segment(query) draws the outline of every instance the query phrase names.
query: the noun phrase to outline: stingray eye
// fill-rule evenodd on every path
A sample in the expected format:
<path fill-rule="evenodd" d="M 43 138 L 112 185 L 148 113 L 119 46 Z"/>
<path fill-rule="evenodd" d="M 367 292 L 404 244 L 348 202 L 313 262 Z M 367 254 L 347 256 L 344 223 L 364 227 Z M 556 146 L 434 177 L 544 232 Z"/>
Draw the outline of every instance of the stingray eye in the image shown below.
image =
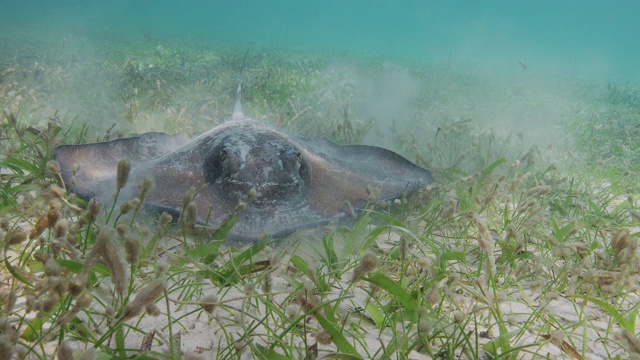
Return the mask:
<path fill-rule="evenodd" d="M 303 160 L 302 156 L 300 152 L 297 152 L 296 157 L 296 161 L 295 168 L 296 172 L 300 172 L 302 167 L 303 161 Z"/>
<path fill-rule="evenodd" d="M 298 173 L 302 165 L 302 157 L 301 153 L 296 150 L 296 149 L 292 147 L 282 151 L 280 155 L 282 164 L 284 170 L 290 173 Z"/>
<path fill-rule="evenodd" d="M 236 150 L 232 148 L 227 148 L 220 150 L 219 157 L 219 162 L 223 176 L 233 176 L 237 174 L 242 164 L 242 160 Z"/>

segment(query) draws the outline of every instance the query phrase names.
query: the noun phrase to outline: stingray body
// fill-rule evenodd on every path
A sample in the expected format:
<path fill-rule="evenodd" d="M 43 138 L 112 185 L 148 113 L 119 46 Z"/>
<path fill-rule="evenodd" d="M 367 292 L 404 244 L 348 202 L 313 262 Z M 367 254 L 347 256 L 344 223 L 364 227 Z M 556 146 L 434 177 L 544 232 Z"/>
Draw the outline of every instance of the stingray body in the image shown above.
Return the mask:
<path fill-rule="evenodd" d="M 232 119 L 192 139 L 182 135 L 171 136 L 163 133 L 148 133 L 135 137 L 94 144 L 59 146 L 53 154 L 61 166 L 63 179 L 68 188 L 83 198 L 106 197 L 115 193 L 117 163 L 122 159 L 129 160 L 131 167 L 128 184 L 120 197 L 136 197 L 137 186 L 146 177 L 152 177 L 156 183 L 144 202 L 146 208 L 178 214 L 183 210 L 183 195 L 193 187 L 198 191 L 194 200 L 199 223 L 215 227 L 219 226 L 235 212 L 241 202 L 245 204 L 244 209 L 237 211 L 237 221 L 228 236 L 231 240 L 253 242 L 265 236 L 279 238 L 287 236 L 297 230 L 350 219 L 372 201 L 389 200 L 401 197 L 431 182 L 431 175 L 429 171 L 415 165 L 396 153 L 379 147 L 359 145 L 338 145 L 326 139 L 307 140 L 290 136 L 263 122 L 244 116 L 240 107 L 240 84 Z M 372 188 L 376 196 L 372 199 Z"/>

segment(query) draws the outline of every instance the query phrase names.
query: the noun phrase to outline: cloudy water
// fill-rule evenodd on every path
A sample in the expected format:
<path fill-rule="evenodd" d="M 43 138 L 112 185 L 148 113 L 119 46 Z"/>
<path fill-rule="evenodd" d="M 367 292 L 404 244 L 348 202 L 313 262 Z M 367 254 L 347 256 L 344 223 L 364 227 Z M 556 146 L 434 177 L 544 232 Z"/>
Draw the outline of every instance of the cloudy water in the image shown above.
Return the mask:
<path fill-rule="evenodd" d="M 372 142 L 415 125 L 402 120 L 415 115 L 418 111 L 412 108 L 416 103 L 427 104 L 419 123 L 429 122 L 434 112 L 448 112 L 440 117 L 465 118 L 514 131 L 522 131 L 547 142 L 570 105 L 578 100 L 582 90 L 574 86 L 577 80 L 601 88 L 610 82 L 623 83 L 640 81 L 640 1 L 556 1 L 281 1 L 177 1 L 155 0 L 123 1 L 1 1 L 0 5 L 0 56 L 6 69 L 19 60 L 27 64 L 38 64 L 55 73 L 55 65 L 70 73 L 62 77 L 49 108 L 85 119 L 93 117 L 95 123 L 110 124 L 131 110 L 130 95 L 119 93 L 123 86 L 104 85 L 114 81 L 114 66 L 106 66 L 110 56 L 120 56 L 122 69 L 128 64 L 124 59 L 137 59 L 136 46 L 146 40 L 158 49 L 158 58 L 169 52 L 181 52 L 180 46 L 190 44 L 209 49 L 245 49 L 252 45 L 267 55 L 279 52 L 322 55 L 334 58 L 319 70 L 329 75 L 323 85 L 335 93 L 337 84 L 332 75 L 349 81 L 349 110 L 362 119 L 374 119 L 377 124 L 364 141 Z M 57 56 L 89 60 L 93 65 L 76 69 L 46 63 Z M 380 67 L 376 74 L 348 61 L 334 60 L 340 57 L 377 59 Z M 413 65 L 447 70 L 447 79 L 436 75 L 418 78 Z M 87 78 L 72 86 L 73 78 L 79 73 L 92 73 Z M 92 106 L 87 106 L 86 86 L 92 87 Z M 195 92 L 186 92 L 193 102 L 199 101 Z M 171 130 L 154 122 L 152 129 Z M 139 123 L 137 131 L 149 130 L 146 125 Z M 396 148 L 390 139 L 380 144 Z M 433 103 L 446 109 L 434 109 Z"/>
<path fill-rule="evenodd" d="M 450 62 L 456 64 L 509 66 L 520 62 L 529 66 L 591 71 L 610 76 L 637 76 L 637 66 L 640 62 L 640 2 L 628 0 L 602 1 L 585 0 L 575 1 L 358 1 L 331 0 L 327 1 L 157 1 L 11 1 L 3 0 L 0 4 L 0 30 L 39 29 L 43 31 L 58 31 L 89 38 L 96 34 L 135 37 L 144 32 L 163 38 L 196 38 L 209 40 L 215 44 L 234 44 L 240 47 L 255 44 L 292 49 L 307 49 L 414 58 L 435 62 Z"/>

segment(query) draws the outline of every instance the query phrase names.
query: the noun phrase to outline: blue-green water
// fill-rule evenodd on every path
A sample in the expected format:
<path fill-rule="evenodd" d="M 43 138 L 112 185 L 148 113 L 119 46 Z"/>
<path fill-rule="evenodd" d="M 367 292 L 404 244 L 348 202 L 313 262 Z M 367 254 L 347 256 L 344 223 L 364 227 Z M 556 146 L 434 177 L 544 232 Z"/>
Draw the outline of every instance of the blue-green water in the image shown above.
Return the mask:
<path fill-rule="evenodd" d="M 306 80 L 314 84 L 306 88 L 269 78 L 273 62 L 254 63 L 261 75 L 253 77 L 255 94 L 245 98 L 249 115 L 271 119 L 274 123 L 296 118 L 301 109 L 312 109 L 297 121 L 299 125 L 324 124 L 320 135 L 332 136 L 326 123 L 348 114 L 349 118 L 376 123 L 361 141 L 400 150 L 403 134 L 422 127 L 433 128 L 462 119 L 471 119 L 477 124 L 504 132 L 525 134 L 526 140 L 540 144 L 560 143 L 558 128 L 574 120 L 575 114 L 591 112 L 583 104 L 597 108 L 597 98 L 607 97 L 608 84 L 640 84 L 640 0 L 443 1 L 331 0 L 320 1 L 262 0 L 213 1 L 123 0 L 34 0 L 14 1 L 0 0 L 0 73 L 8 68 L 16 71 L 0 81 L 6 91 L 20 89 L 21 98 L 13 97 L 1 106 L 28 116 L 35 123 L 62 113 L 61 123 L 87 123 L 103 132 L 112 127 L 129 134 L 150 131 L 199 133 L 230 115 L 235 75 L 242 57 L 229 57 L 230 68 L 212 70 L 228 54 L 241 54 L 252 45 L 255 56 L 277 57 L 285 53 L 298 81 Z M 167 124 L 188 119 L 179 129 Z M 319 76 L 307 76 L 315 70 Z"/>
<path fill-rule="evenodd" d="M 23 29 L 60 32 L 90 40 L 94 36 L 139 37 L 142 31 L 158 38 L 207 40 L 212 43 L 245 47 L 251 44 L 270 47 L 338 52 L 410 59 L 468 67 L 518 67 L 518 60 L 531 68 L 543 68 L 593 73 L 605 78 L 638 79 L 640 60 L 640 1 L 633 0 L 467 1 L 435 1 L 331 0 L 317 1 L 249 0 L 227 1 L 107 0 L 96 1 L 17 1 L 1 0 L 0 5 L 0 33 Z"/>

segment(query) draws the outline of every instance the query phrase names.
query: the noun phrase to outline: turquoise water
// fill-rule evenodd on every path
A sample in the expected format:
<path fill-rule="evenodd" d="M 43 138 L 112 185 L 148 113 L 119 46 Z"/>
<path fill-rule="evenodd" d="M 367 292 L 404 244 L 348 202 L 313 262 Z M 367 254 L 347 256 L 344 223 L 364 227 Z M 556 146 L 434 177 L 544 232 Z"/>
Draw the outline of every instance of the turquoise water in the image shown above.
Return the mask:
<path fill-rule="evenodd" d="M 574 118 L 575 110 L 606 96 L 609 84 L 640 84 L 640 0 L 443 1 L 330 0 L 322 1 L 260 0 L 217 1 L 119 0 L 0 1 L 0 70 L 17 69 L 15 73 L 1 81 L 1 85 L 32 90 L 36 100 L 29 109 L 31 119 L 41 122 L 57 112 L 65 125 L 76 119 L 104 132 L 112 126 L 129 134 L 151 131 L 200 133 L 230 114 L 235 80 L 223 76 L 238 69 L 241 59 L 231 59 L 231 68 L 218 72 L 206 70 L 214 63 L 207 57 L 242 53 L 252 45 L 256 57 L 290 56 L 290 70 L 318 71 L 312 88 L 264 104 L 265 89 L 244 88 L 264 93 L 244 98 L 250 116 L 291 120 L 300 109 L 314 109 L 298 120 L 301 125 L 341 118 L 347 109 L 351 118 L 376 124 L 361 142 L 400 150 L 403 142 L 396 136 L 424 126 L 434 128 L 459 119 L 472 119 L 475 123 L 507 133 L 525 134 L 525 140 L 542 145 L 560 143 L 558 128 Z M 31 100 L 21 102 L 0 104 L 22 114 Z M 126 65 L 132 59 L 139 61 L 138 77 L 131 77 Z M 255 67 L 260 74 L 272 74 L 272 64 L 268 60 Z M 166 124 L 187 117 L 191 127 L 174 128 Z M 204 78 L 186 79 L 186 68 L 202 72 Z M 325 58 L 319 67 L 304 64 L 305 59 Z M 151 67 L 166 62 L 165 73 L 154 72 Z M 272 90 L 290 90 L 274 80 Z M 254 85 L 266 79 L 254 74 Z M 324 129 L 321 135 L 331 137 L 331 129 Z M 135 96 L 134 87 L 147 88 Z M 180 65 L 180 54 L 190 57 Z"/>
<path fill-rule="evenodd" d="M 640 1 L 631 0 L 503 1 L 341 1 L 337 0 L 321 1 L 176 1 L 159 0 L 63 1 L 1 1 L 0 6 L 0 32 L 23 29 L 62 32 L 87 39 L 97 36 L 139 37 L 142 32 L 158 38 L 207 40 L 212 43 L 245 47 L 250 44 L 289 49 L 316 50 L 419 60 L 436 64 L 443 63 L 465 67 L 517 67 L 519 61 L 528 67 L 576 71 L 621 79 L 638 79 L 640 59 Z"/>

